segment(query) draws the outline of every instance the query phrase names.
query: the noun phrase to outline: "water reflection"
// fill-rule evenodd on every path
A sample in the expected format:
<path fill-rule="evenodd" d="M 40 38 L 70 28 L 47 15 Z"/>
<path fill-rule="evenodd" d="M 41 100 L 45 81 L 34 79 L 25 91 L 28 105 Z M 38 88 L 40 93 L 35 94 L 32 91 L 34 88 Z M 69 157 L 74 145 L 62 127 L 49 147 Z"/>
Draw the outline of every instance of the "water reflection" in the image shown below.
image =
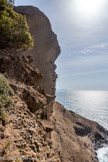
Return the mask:
<path fill-rule="evenodd" d="M 57 91 L 57 96 L 56 100 L 63 104 L 65 107 L 85 117 L 89 119 L 94 120 L 102 125 L 106 128 L 108 129 L 108 91 L 76 91 L 70 92 L 66 91 L 66 92 Z M 108 146 L 104 146 L 106 147 L 100 148 L 97 152 L 97 157 L 98 155 L 99 162 L 108 162 Z"/>
<path fill-rule="evenodd" d="M 89 119 L 97 121 L 99 123 L 108 129 L 108 97 L 108 91 L 71 91 L 73 92 L 67 91 L 65 92 L 57 91 L 57 96 L 56 100 L 63 104 L 65 107 L 76 112 L 77 113 Z"/>

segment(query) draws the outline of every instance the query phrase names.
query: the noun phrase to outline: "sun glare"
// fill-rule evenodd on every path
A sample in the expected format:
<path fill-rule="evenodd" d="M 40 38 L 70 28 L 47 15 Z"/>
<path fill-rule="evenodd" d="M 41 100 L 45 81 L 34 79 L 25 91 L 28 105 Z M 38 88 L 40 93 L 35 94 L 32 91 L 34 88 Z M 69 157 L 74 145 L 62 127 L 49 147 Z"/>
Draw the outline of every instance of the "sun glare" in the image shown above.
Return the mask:
<path fill-rule="evenodd" d="M 104 4 L 105 0 L 74 0 L 74 9 L 78 16 L 79 14 L 80 17 L 87 18 L 92 18 L 96 16 L 99 16 L 102 10 L 103 10 L 103 6 L 105 3 Z"/>

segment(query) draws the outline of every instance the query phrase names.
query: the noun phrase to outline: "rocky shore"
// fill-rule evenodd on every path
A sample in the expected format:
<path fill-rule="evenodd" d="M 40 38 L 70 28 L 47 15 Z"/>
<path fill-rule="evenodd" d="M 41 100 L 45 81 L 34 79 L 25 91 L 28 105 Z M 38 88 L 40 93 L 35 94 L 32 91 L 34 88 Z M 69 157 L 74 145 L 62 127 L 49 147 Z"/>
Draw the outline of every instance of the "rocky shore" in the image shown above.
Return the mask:
<path fill-rule="evenodd" d="M 60 53 L 60 48 L 57 39 L 56 35 L 52 31 L 51 25 L 47 17 L 38 9 L 34 7 L 30 6 L 25 7 L 20 6 L 15 8 L 15 11 L 27 16 L 27 20 L 30 28 L 30 31 L 34 39 L 34 47 L 32 50 L 26 51 L 22 49 L 18 50 L 14 49 L 10 49 L 0 50 L 0 162 L 4 161 L 19 162 L 88 162 L 99 162 L 96 156 L 95 149 L 99 148 L 103 143 L 107 143 L 108 131 L 101 126 L 95 122 L 88 120 L 73 112 L 68 111 L 60 104 L 55 101 L 55 88 L 56 80 L 57 76 L 55 72 L 56 67 L 55 62 Z"/>
<path fill-rule="evenodd" d="M 51 119 L 54 125 L 54 129 L 52 133 L 53 146 L 54 150 L 58 152 L 60 156 L 61 161 L 64 162 L 98 162 L 97 156 L 95 150 L 102 146 L 103 143 L 108 143 L 108 139 L 107 141 L 108 135 L 108 131 L 101 126 L 97 123 L 87 119 L 71 111 L 69 111 L 63 107 L 64 106 L 59 103 L 55 102 L 53 106 L 53 113 Z"/>

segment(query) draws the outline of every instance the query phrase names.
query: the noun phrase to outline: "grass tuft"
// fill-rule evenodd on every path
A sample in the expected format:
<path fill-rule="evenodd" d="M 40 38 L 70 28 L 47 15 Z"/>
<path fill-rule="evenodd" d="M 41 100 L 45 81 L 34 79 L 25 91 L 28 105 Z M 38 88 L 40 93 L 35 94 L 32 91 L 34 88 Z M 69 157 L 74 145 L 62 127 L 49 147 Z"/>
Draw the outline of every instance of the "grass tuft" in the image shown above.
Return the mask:
<path fill-rule="evenodd" d="M 6 108 L 10 107 L 11 109 L 13 105 L 13 103 L 11 97 L 13 93 L 13 92 L 8 83 L 5 77 L 1 74 L 0 75 L 0 120 L 4 121 L 6 118 L 6 113 L 5 112 Z"/>
<path fill-rule="evenodd" d="M 72 116 L 75 117 L 76 117 L 74 112 L 70 110 L 69 110 Z"/>

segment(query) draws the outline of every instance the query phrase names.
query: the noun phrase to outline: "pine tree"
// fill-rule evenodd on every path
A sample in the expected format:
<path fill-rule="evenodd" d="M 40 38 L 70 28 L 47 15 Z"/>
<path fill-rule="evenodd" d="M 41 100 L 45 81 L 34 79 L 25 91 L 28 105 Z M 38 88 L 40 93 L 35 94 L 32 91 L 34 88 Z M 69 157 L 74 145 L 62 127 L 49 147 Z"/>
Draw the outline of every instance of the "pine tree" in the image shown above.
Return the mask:
<path fill-rule="evenodd" d="M 0 0 L 0 48 L 12 47 L 13 48 L 21 48 L 21 47 L 25 48 L 29 48 L 33 46 L 33 41 L 31 36 L 29 32 L 29 28 L 27 24 L 26 17 L 20 14 L 15 12 L 13 9 L 13 5 L 14 1 L 12 0 Z"/>

